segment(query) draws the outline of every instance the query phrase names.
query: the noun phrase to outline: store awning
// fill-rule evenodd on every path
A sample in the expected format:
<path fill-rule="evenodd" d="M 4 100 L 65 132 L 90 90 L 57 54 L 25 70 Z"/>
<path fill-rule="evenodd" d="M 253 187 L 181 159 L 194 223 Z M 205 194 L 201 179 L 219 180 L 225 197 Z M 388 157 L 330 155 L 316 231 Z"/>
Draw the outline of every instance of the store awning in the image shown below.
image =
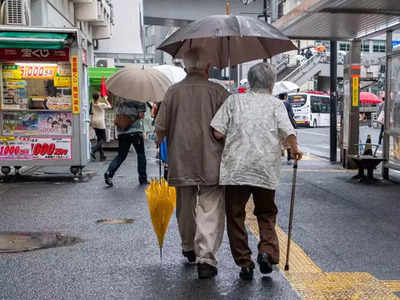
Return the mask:
<path fill-rule="evenodd" d="M 113 68 L 95 67 L 89 67 L 88 70 L 89 81 L 91 86 L 100 86 L 103 75 L 106 80 L 108 78 L 120 69 L 118 68 Z"/>
<path fill-rule="evenodd" d="M 64 48 L 69 34 L 61 33 L 33 32 L 22 32 L 6 31 L 4 32 L 0 32 L 0 48 L 16 48 L 39 49 L 50 49 L 59 50 Z"/>
<path fill-rule="evenodd" d="M 285 34 L 294 39 L 323 40 L 344 40 L 358 38 L 362 38 L 376 34 L 384 33 L 388 29 L 400 28 L 400 0 L 305 0 L 289 13 L 273 24 Z"/>

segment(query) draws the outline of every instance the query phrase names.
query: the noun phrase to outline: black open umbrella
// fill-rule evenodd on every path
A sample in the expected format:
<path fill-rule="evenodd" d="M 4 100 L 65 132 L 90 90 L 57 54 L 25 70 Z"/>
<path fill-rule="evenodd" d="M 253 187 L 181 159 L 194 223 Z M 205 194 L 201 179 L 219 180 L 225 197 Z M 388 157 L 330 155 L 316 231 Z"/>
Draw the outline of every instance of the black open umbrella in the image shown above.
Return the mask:
<path fill-rule="evenodd" d="M 170 54 L 175 58 L 182 58 L 184 53 L 191 48 L 198 47 L 204 49 L 212 66 L 222 68 L 257 59 L 269 58 L 277 54 L 297 49 L 295 45 L 283 34 L 277 29 L 271 25 L 254 18 L 245 16 L 223 15 L 213 15 L 193 22 L 179 29 L 163 42 L 158 48 Z"/>

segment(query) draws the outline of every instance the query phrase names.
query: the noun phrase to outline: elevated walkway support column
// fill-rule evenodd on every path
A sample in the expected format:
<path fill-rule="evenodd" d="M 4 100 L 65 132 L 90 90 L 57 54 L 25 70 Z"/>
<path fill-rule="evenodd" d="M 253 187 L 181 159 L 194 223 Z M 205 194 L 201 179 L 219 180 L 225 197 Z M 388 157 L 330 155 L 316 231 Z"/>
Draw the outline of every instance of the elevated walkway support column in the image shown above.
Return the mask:
<path fill-rule="evenodd" d="M 350 169 L 355 169 L 356 167 L 353 161 L 349 157 L 349 155 L 357 155 L 359 152 L 359 114 L 360 84 L 361 62 L 361 40 L 353 40 L 351 44 L 351 48 L 349 53 L 346 58 L 346 64 L 344 72 L 344 104 L 343 137 L 343 147 L 341 150 L 341 159 L 343 167 Z"/>
<path fill-rule="evenodd" d="M 331 53 L 330 58 L 330 162 L 337 162 L 337 41 L 331 41 L 330 44 Z"/>

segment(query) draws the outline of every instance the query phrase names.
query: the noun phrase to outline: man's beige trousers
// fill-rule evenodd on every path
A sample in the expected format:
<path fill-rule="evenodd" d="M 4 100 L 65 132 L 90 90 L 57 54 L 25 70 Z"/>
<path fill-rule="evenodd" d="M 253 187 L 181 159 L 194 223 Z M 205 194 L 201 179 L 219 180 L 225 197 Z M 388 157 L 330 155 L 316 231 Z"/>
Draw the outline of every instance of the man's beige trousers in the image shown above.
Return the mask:
<path fill-rule="evenodd" d="M 183 251 L 189 251 L 194 250 L 196 254 L 198 263 L 206 263 L 215 266 L 217 265 L 216 257 L 216 253 L 220 246 L 223 238 L 225 219 L 225 194 L 224 187 L 218 186 L 186 186 L 184 187 L 176 187 L 177 198 L 176 213 L 180 235 L 182 240 L 182 245 Z"/>

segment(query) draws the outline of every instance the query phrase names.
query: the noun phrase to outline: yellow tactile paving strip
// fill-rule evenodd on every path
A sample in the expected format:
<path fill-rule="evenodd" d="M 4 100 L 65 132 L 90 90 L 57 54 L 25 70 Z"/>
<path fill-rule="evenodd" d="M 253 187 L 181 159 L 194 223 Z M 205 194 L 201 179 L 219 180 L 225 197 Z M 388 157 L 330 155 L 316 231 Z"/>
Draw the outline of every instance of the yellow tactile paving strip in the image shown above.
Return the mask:
<path fill-rule="evenodd" d="M 383 281 L 384 285 L 392 290 L 392 291 L 396 292 L 400 292 L 400 280 L 390 280 L 386 281 Z"/>
<path fill-rule="evenodd" d="M 276 228 L 280 245 L 280 263 L 279 267 L 284 273 L 291 285 L 299 294 L 305 300 L 323 300 L 327 299 L 332 300 L 362 300 L 366 299 L 381 300 L 400 300 L 393 292 L 400 291 L 400 281 L 380 281 L 368 273 L 324 273 L 296 243 L 291 242 L 290 263 L 290 271 L 283 271 L 286 258 L 287 235 L 278 225 Z M 258 239 L 259 233 L 257 221 L 253 213 L 254 205 L 251 199 L 246 208 L 246 224 Z"/>

